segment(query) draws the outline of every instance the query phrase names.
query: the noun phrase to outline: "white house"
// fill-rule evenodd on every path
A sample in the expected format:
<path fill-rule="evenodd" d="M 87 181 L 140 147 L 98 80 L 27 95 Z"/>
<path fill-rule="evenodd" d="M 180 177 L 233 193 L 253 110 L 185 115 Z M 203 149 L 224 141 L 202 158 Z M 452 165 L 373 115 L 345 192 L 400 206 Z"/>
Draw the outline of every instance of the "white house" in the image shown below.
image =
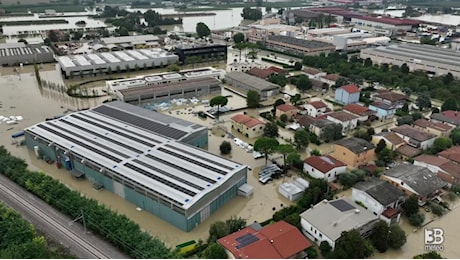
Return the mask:
<path fill-rule="evenodd" d="M 424 132 L 413 127 L 408 125 L 400 125 L 402 126 L 395 127 L 391 129 L 390 130 L 398 135 L 411 146 L 417 148 L 423 149 L 424 150 L 431 147 L 433 144 L 437 136 L 434 134 Z"/>
<path fill-rule="evenodd" d="M 378 221 L 378 217 L 347 198 L 342 198 L 330 201 L 324 200 L 315 205 L 301 214 L 301 226 L 304 234 L 318 245 L 320 245 L 322 241 L 327 241 L 334 250 L 336 241 L 341 237 L 341 232 L 348 231 L 355 229 L 364 237 L 368 237 L 372 233 L 372 229 Z"/>
<path fill-rule="evenodd" d="M 400 205 L 405 201 L 405 193 L 387 182 L 376 178 L 374 178 L 368 181 L 357 183 L 352 189 L 352 200 L 363 205 L 372 213 L 388 223 L 395 222 L 399 222 L 401 212 L 399 211 Z"/>
<path fill-rule="evenodd" d="M 358 123 L 358 117 L 349 113 L 342 111 L 337 111 L 339 112 L 328 113 L 326 119 L 335 123 L 341 124 L 343 128 L 342 127 L 342 131 L 344 135 L 350 130 L 352 130 L 356 128 Z"/>
<path fill-rule="evenodd" d="M 320 116 L 326 113 L 331 111 L 326 104 L 322 101 L 313 101 L 306 104 L 305 103 L 304 108 L 309 116 L 316 117 Z"/>
<path fill-rule="evenodd" d="M 304 160 L 304 171 L 310 175 L 316 178 L 323 179 L 329 182 L 334 181 L 339 174 L 346 172 L 346 168 L 347 168 L 346 164 L 338 160 L 333 157 L 328 155 L 322 156 L 311 156 Z"/>

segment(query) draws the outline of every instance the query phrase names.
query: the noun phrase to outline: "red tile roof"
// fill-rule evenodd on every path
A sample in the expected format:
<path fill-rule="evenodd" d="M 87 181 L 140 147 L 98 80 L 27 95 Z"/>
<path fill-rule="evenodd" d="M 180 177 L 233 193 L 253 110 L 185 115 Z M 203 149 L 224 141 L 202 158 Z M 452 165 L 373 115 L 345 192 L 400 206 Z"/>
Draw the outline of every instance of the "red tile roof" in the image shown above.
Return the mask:
<path fill-rule="evenodd" d="M 262 124 L 266 124 L 262 121 L 243 114 L 238 114 L 230 118 L 237 123 L 243 124 L 248 127 L 251 128 L 257 125 Z"/>
<path fill-rule="evenodd" d="M 264 79 L 265 79 L 272 75 L 272 74 L 276 74 L 276 72 L 272 70 L 264 69 L 262 69 L 255 67 L 246 72 L 248 73 L 247 74 L 258 77 Z"/>
<path fill-rule="evenodd" d="M 383 215 L 388 218 L 391 218 L 397 215 L 398 213 L 399 212 L 395 209 L 393 208 L 390 208 L 386 209 L 386 210 L 382 212 L 382 216 Z"/>
<path fill-rule="evenodd" d="M 282 104 L 278 106 L 277 105 L 277 109 L 281 111 L 285 112 L 293 110 L 296 110 L 297 108 L 289 104 Z"/>
<path fill-rule="evenodd" d="M 419 119 L 414 122 L 414 125 L 424 128 L 430 128 L 435 129 L 439 131 L 445 132 L 450 130 L 454 128 L 453 127 L 447 124 L 442 123 L 438 122 L 432 122 L 425 119 Z"/>
<path fill-rule="evenodd" d="M 278 74 L 281 74 L 286 73 L 286 69 L 285 71 L 284 69 L 273 66 L 271 66 L 266 69 L 269 70 L 270 70 Z"/>
<path fill-rule="evenodd" d="M 351 114 L 344 111 L 336 111 L 338 112 L 334 112 L 327 114 L 327 117 L 330 117 L 338 120 L 342 122 L 350 121 L 359 118 L 356 116 Z"/>
<path fill-rule="evenodd" d="M 432 165 L 436 166 L 440 166 L 448 162 L 449 162 L 449 160 L 441 157 L 434 156 L 434 155 L 423 154 L 414 158 L 415 161 L 417 161 Z"/>
<path fill-rule="evenodd" d="M 460 163 L 460 146 L 454 146 L 450 148 L 439 153 L 437 154 L 440 156 L 444 158 L 446 158 L 457 163 Z"/>
<path fill-rule="evenodd" d="M 323 102 L 321 101 L 315 101 L 307 103 L 317 109 L 326 107 L 327 109 L 327 105 Z"/>
<path fill-rule="evenodd" d="M 326 173 L 335 168 L 343 166 L 346 166 L 346 164 L 338 160 L 331 156 L 327 155 L 322 155 L 324 156 L 312 156 L 304 160 L 305 163 L 309 165 L 323 173 Z"/>
<path fill-rule="evenodd" d="M 310 247 L 311 245 L 307 239 L 303 236 L 297 228 L 283 221 L 281 221 L 265 227 L 257 231 L 249 227 L 243 229 L 220 239 L 217 242 L 233 254 L 235 258 L 248 259 L 274 259 L 289 258 L 294 256 L 298 253 Z M 243 245 L 239 242 L 239 238 L 249 234 L 256 238 L 254 242 Z"/>
<path fill-rule="evenodd" d="M 368 21 L 378 22 L 381 23 L 393 25 L 417 25 L 421 23 L 421 21 L 406 19 L 399 18 L 385 17 L 367 16 L 363 15 L 361 16 L 357 16 L 356 18 Z"/>
<path fill-rule="evenodd" d="M 338 74 L 328 74 L 324 76 L 321 77 L 328 80 L 334 81 L 334 82 L 343 77 Z"/>
<path fill-rule="evenodd" d="M 400 153 L 402 155 L 408 157 L 413 157 L 419 154 L 420 154 L 421 150 L 418 149 L 410 146 L 406 144 L 405 144 L 396 149 L 396 151 Z"/>
<path fill-rule="evenodd" d="M 362 116 L 367 115 L 374 114 L 375 112 L 371 110 L 366 107 L 356 104 L 348 104 L 343 107 L 343 110 L 346 111 L 350 112 L 350 113 Z"/>
<path fill-rule="evenodd" d="M 307 67 L 302 70 L 302 71 L 306 73 L 311 75 L 315 75 L 321 73 L 322 71 L 318 69 L 309 67 Z"/>
<path fill-rule="evenodd" d="M 383 100 L 387 100 L 391 102 L 395 102 L 405 100 L 407 99 L 407 96 L 404 94 L 399 93 L 391 91 L 385 90 L 387 91 L 381 91 L 375 96 L 380 98 Z"/>
<path fill-rule="evenodd" d="M 357 86 L 353 84 L 348 84 L 350 85 L 345 85 L 340 88 L 344 89 L 347 92 L 351 94 L 353 93 L 357 93 L 361 91 L 360 90 Z"/>

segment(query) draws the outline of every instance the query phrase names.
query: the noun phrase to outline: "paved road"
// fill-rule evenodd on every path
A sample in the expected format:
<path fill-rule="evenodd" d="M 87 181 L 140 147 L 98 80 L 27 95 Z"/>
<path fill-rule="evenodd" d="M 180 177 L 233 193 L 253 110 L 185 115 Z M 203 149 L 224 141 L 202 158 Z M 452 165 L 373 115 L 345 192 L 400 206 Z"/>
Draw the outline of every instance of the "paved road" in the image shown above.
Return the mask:
<path fill-rule="evenodd" d="M 86 259 L 101 259 L 112 258 L 119 259 L 128 257 L 120 252 L 110 244 L 102 240 L 98 237 L 90 233 L 85 234 L 84 229 L 80 224 L 75 223 L 70 225 L 72 220 L 21 187 L 4 176 L 0 174 L 0 200 L 4 202 L 12 208 L 17 211 L 26 219 L 35 225 L 36 228 L 41 230 L 51 238 L 57 241 L 70 250 L 76 257 Z"/>

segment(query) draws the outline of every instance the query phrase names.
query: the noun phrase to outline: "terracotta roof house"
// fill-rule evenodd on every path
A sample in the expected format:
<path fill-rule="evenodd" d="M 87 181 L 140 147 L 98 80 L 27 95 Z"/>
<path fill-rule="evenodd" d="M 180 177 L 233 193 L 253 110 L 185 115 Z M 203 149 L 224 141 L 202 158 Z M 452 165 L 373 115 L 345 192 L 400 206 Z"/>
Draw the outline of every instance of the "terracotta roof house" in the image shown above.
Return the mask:
<path fill-rule="evenodd" d="M 287 118 L 291 118 L 299 112 L 299 109 L 296 107 L 292 105 L 288 104 L 282 104 L 276 107 L 276 112 L 275 114 L 278 119 L 281 115 L 285 114 L 289 117 Z"/>
<path fill-rule="evenodd" d="M 327 92 L 325 91 L 329 90 L 329 86 L 328 84 L 316 79 L 312 79 L 310 80 L 312 83 L 312 89 L 318 91 Z"/>
<path fill-rule="evenodd" d="M 414 158 L 414 165 L 422 166 L 427 168 L 437 175 L 443 180 L 448 183 L 455 184 L 460 181 L 460 165 L 449 160 L 445 158 L 432 155 L 428 155 L 424 154 Z"/>
<path fill-rule="evenodd" d="M 458 164 L 460 164 L 460 146 L 454 146 L 450 148 L 439 153 L 438 152 L 438 156 L 448 159 Z"/>
<path fill-rule="evenodd" d="M 241 230 L 224 237 L 217 240 L 218 243 L 224 247 L 229 257 L 229 258 L 244 259 L 277 259 L 304 258 L 307 254 L 303 251 L 312 246 L 310 243 L 297 228 L 289 224 L 284 221 L 280 221 L 257 230 L 251 227 L 247 227 Z"/>
<path fill-rule="evenodd" d="M 289 72 L 286 70 L 278 67 L 272 66 L 271 66 L 266 69 L 269 70 L 270 70 L 276 73 L 277 74 L 286 74 Z"/>
<path fill-rule="evenodd" d="M 421 130 L 425 132 L 434 134 L 439 137 L 446 137 L 450 136 L 450 134 L 454 127 L 448 124 L 439 122 L 432 122 L 428 120 L 424 119 L 417 119 L 413 124 L 414 127 Z"/>
<path fill-rule="evenodd" d="M 435 122 L 439 122 L 446 123 L 452 126 L 456 127 L 460 126 L 460 113 L 457 111 L 449 110 L 439 113 L 435 113 L 431 114 L 430 118 Z"/>
<path fill-rule="evenodd" d="M 373 144 L 362 139 L 353 137 L 348 138 L 337 141 L 334 145 L 334 150 L 332 154 L 333 157 L 347 164 L 349 168 L 356 168 L 359 166 L 363 166 L 373 161 L 375 156 L 374 149 L 375 148 Z"/>
<path fill-rule="evenodd" d="M 323 76 L 326 76 L 327 74 L 327 73 L 315 68 L 309 67 L 305 67 L 302 69 L 302 73 L 303 73 L 309 77 L 309 79 L 318 79 Z M 324 83 L 323 81 L 322 83 Z"/>
<path fill-rule="evenodd" d="M 335 92 L 335 102 L 345 105 L 348 104 L 360 102 L 359 101 L 360 94 L 360 90 L 356 85 L 352 84 L 348 84 L 350 85 L 345 85 L 336 89 Z"/>
<path fill-rule="evenodd" d="M 236 130 L 244 135 L 249 138 L 255 138 L 263 135 L 265 124 L 264 122 L 258 119 L 242 114 L 238 114 L 232 117 L 231 116 L 232 124 L 232 128 Z"/>
<path fill-rule="evenodd" d="M 419 197 L 419 204 L 424 205 L 429 200 L 441 194 L 441 189 L 448 184 L 445 182 L 427 168 L 411 164 L 399 164 L 388 170 L 382 172 L 381 179 L 386 181 L 405 192 L 407 196 L 415 194 Z"/>
<path fill-rule="evenodd" d="M 400 214 L 400 206 L 405 200 L 405 193 L 387 182 L 376 178 L 374 178 L 367 181 L 357 183 L 352 189 L 352 197 L 353 201 L 358 201 L 364 204 L 369 211 L 388 223 L 399 222 Z"/>
<path fill-rule="evenodd" d="M 318 245 L 325 240 L 334 249 L 337 241 L 341 236 L 342 232 L 354 229 L 358 231 L 364 237 L 368 237 L 372 232 L 375 225 L 378 221 L 378 217 L 349 199 L 344 197 L 339 199 L 329 201 L 323 200 L 304 212 L 300 214 L 302 230 L 304 234 Z"/>
<path fill-rule="evenodd" d="M 421 150 L 413 147 L 406 144 L 405 144 L 396 149 L 396 150 L 402 157 L 404 159 L 412 158 L 420 154 L 421 152 Z"/>
<path fill-rule="evenodd" d="M 354 129 L 357 127 L 358 121 L 358 117 L 349 113 L 342 111 L 338 111 L 336 112 L 328 113 L 326 118 L 331 121 L 335 123 L 343 125 L 342 126 L 342 131 L 344 135 L 349 131 Z"/>
<path fill-rule="evenodd" d="M 408 125 L 400 125 L 389 130 L 397 134 L 406 141 L 406 143 L 416 148 L 420 148 L 420 149 L 424 150 L 431 147 L 433 145 L 435 138 L 436 140 L 436 135 L 429 133 L 424 132 L 413 127 Z"/>
<path fill-rule="evenodd" d="M 247 72 L 247 74 L 258 77 L 259 78 L 263 79 L 267 79 L 272 75 L 278 74 L 272 70 L 267 69 L 263 69 L 255 67 L 251 69 Z"/>
<path fill-rule="evenodd" d="M 459 184 L 460 182 L 460 165 L 450 161 L 438 167 L 441 169 L 437 172 L 438 177 L 442 179 L 444 181 L 451 184 Z"/>
<path fill-rule="evenodd" d="M 406 102 L 407 96 L 404 94 L 388 90 L 381 90 L 372 96 L 373 100 L 382 102 L 396 107 L 397 109 L 403 107 Z"/>
<path fill-rule="evenodd" d="M 371 115 L 376 115 L 376 112 L 371 110 L 368 108 L 364 106 L 357 104 L 348 104 L 343 107 L 343 111 L 347 112 L 358 117 L 358 120 L 361 122 L 367 121 Z"/>
<path fill-rule="evenodd" d="M 296 115 L 295 114 L 294 118 L 296 122 L 306 129 L 310 129 L 309 128 L 312 122 L 314 122 L 315 120 L 314 118 L 308 115 L 298 115 L 300 114 Z"/>
<path fill-rule="evenodd" d="M 304 171 L 316 178 L 324 179 L 329 182 L 336 180 L 337 176 L 342 173 L 346 172 L 347 168 L 347 165 L 331 156 L 327 155 L 321 156 L 311 156 L 304 160 Z"/>
<path fill-rule="evenodd" d="M 341 78 L 344 78 L 338 74 L 328 74 L 324 76 L 320 76 L 319 79 L 320 80 L 325 83 L 331 86 L 335 85 L 336 81 Z"/>
<path fill-rule="evenodd" d="M 309 102 L 309 103 L 304 105 L 305 110 L 308 115 L 314 117 L 320 116 L 331 111 L 327 105 L 322 101 L 321 100 L 319 101 L 315 101 Z"/>
<path fill-rule="evenodd" d="M 372 142 L 375 146 L 376 145 L 383 139 L 386 143 L 386 147 L 391 150 L 395 150 L 399 148 L 401 146 L 405 145 L 406 143 L 402 138 L 395 133 L 391 132 L 380 132 L 382 133 L 375 134 L 372 138 Z"/>

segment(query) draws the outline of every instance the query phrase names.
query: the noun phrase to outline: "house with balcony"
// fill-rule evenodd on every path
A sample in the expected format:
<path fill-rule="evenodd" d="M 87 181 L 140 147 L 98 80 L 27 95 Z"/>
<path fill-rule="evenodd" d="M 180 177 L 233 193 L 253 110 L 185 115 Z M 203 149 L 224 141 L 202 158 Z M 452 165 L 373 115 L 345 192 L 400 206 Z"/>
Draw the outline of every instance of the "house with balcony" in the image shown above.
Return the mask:
<path fill-rule="evenodd" d="M 359 102 L 360 92 L 360 90 L 357 85 L 351 84 L 337 88 L 335 91 L 335 102 L 345 105 Z"/>
<path fill-rule="evenodd" d="M 379 101 L 374 101 L 376 102 L 371 103 L 368 108 L 373 111 L 375 111 L 376 115 L 379 119 L 385 119 L 392 118 L 396 112 L 396 107 L 392 105 L 387 104 Z"/>
<path fill-rule="evenodd" d="M 359 182 L 352 187 L 352 200 L 358 203 L 362 203 L 366 208 L 369 211 L 388 223 L 400 222 L 399 221 L 401 213 L 400 208 L 401 204 L 405 201 L 406 196 L 404 192 L 387 182 L 377 178 L 373 178 L 364 182 Z"/>
<path fill-rule="evenodd" d="M 390 131 L 395 133 L 399 136 L 408 144 L 416 148 L 418 148 L 424 150 L 428 148 L 432 147 L 433 143 L 437 136 L 434 134 L 424 132 L 413 127 L 408 125 L 402 125 L 390 129 Z"/>
<path fill-rule="evenodd" d="M 312 101 L 307 104 L 304 105 L 304 108 L 306 112 L 306 114 L 313 117 L 317 117 L 325 114 L 331 112 L 331 110 L 323 101 L 319 100 L 320 101 Z"/>
<path fill-rule="evenodd" d="M 363 139 L 352 137 L 337 141 L 334 145 L 334 150 L 332 156 L 338 160 L 343 162 L 347 164 L 348 168 L 355 168 L 366 165 L 373 161 L 375 156 L 374 148 L 375 148 L 373 144 Z"/>
<path fill-rule="evenodd" d="M 347 165 L 331 156 L 327 155 L 322 156 L 311 156 L 304 160 L 304 171 L 314 178 L 323 179 L 329 182 L 336 180 L 338 175 L 347 171 Z"/>
<path fill-rule="evenodd" d="M 404 192 L 407 196 L 411 196 L 413 194 L 417 195 L 421 206 L 426 204 L 426 202 L 442 194 L 442 188 L 448 185 L 434 173 L 425 167 L 411 164 L 400 164 L 381 173 L 381 179 L 388 182 Z"/>
<path fill-rule="evenodd" d="M 264 132 L 265 127 L 265 123 L 259 119 L 253 118 L 247 115 L 242 114 L 238 114 L 232 117 L 231 116 L 232 125 L 232 129 L 236 129 L 238 132 L 249 138 L 254 138 L 262 136 Z"/>

